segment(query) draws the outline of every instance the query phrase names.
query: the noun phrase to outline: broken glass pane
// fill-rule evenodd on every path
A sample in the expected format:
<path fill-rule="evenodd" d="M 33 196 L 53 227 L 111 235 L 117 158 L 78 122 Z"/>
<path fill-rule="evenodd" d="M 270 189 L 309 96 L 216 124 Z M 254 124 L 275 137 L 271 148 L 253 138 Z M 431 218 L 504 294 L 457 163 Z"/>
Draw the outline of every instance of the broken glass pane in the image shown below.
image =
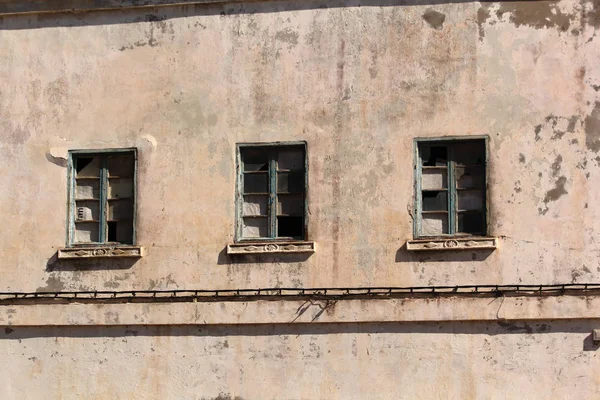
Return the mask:
<path fill-rule="evenodd" d="M 479 212 L 470 212 L 466 213 L 458 213 L 458 233 L 480 234 L 484 234 L 484 222 L 483 213 Z"/>
<path fill-rule="evenodd" d="M 268 236 L 268 229 L 267 218 L 255 217 L 243 217 L 243 237 L 248 238 L 256 238 L 263 237 L 263 238 Z"/>
<path fill-rule="evenodd" d="M 304 170 L 304 153 L 302 149 L 290 149 L 280 151 L 278 155 L 278 170 Z"/>
<path fill-rule="evenodd" d="M 458 166 L 460 167 L 455 167 L 455 177 L 456 175 L 457 188 L 484 188 L 485 182 L 484 171 L 482 167 L 462 167 Z"/>
<path fill-rule="evenodd" d="M 302 193 L 304 190 L 304 173 L 289 173 L 283 172 L 277 174 L 277 191 L 287 193 Z"/>
<path fill-rule="evenodd" d="M 424 236 L 433 236 L 440 235 L 448 233 L 448 218 L 447 214 L 423 214 L 421 222 L 421 234 Z"/>
<path fill-rule="evenodd" d="M 269 166 L 268 153 L 264 148 L 245 148 L 241 150 L 241 155 L 244 167 L 244 171 L 267 171 Z"/>
<path fill-rule="evenodd" d="M 77 180 L 76 183 L 75 195 L 75 199 L 99 199 L 99 180 Z"/>
<path fill-rule="evenodd" d="M 453 158 L 456 163 L 462 165 L 485 165 L 485 144 L 484 140 L 477 140 L 475 141 L 470 141 L 462 143 L 455 144 L 453 148 Z"/>
<path fill-rule="evenodd" d="M 447 169 L 423 169 L 422 172 L 422 190 L 428 190 L 443 189 L 447 188 Z"/>
<path fill-rule="evenodd" d="M 243 193 L 268 193 L 268 173 L 245 173 L 244 176 L 244 186 Z"/>
<path fill-rule="evenodd" d="M 134 157 L 131 155 L 127 156 L 122 156 L 112 157 L 108 158 L 108 173 L 109 177 L 133 178 L 134 164 Z"/>
<path fill-rule="evenodd" d="M 423 166 L 446 166 L 448 157 L 447 154 L 447 146 L 431 146 L 425 145 L 420 148 L 420 153 Z"/>
<path fill-rule="evenodd" d="M 303 199 L 303 195 L 299 194 L 279 194 L 277 200 L 277 215 L 302 215 L 304 206 Z"/>
<path fill-rule="evenodd" d="M 121 200 L 114 200 L 108 202 L 108 220 L 133 220 L 133 204 L 131 200 L 127 199 L 123 199 Z"/>
<path fill-rule="evenodd" d="M 76 221 L 89 221 L 93 220 L 98 221 L 99 219 L 99 201 L 83 201 L 79 200 L 81 201 L 76 201 L 76 213 L 75 217 Z"/>
<path fill-rule="evenodd" d="M 98 242 L 99 238 L 99 224 L 96 222 L 75 222 L 75 243 L 93 243 Z"/>
<path fill-rule="evenodd" d="M 447 210 L 447 191 L 423 191 L 422 194 L 422 211 L 443 211 Z"/>
<path fill-rule="evenodd" d="M 480 190 L 458 190 L 458 210 L 481 210 L 483 207 L 483 192 Z"/>
<path fill-rule="evenodd" d="M 116 223 L 116 241 L 120 243 L 131 244 L 133 241 L 133 226 L 132 221 L 120 221 Z"/>
<path fill-rule="evenodd" d="M 100 157 L 97 156 L 93 157 L 89 157 L 77 156 L 75 158 L 76 178 L 87 177 L 100 177 L 100 165 L 101 167 Z"/>
<path fill-rule="evenodd" d="M 108 199 L 130 198 L 133 196 L 133 179 L 108 179 Z"/>
<path fill-rule="evenodd" d="M 252 216 L 261 215 L 266 216 L 268 213 L 268 195 L 244 195 L 243 212 L 243 216 Z"/>
<path fill-rule="evenodd" d="M 277 218 L 278 232 L 278 237 L 289 237 L 298 238 L 303 236 L 303 228 L 304 230 L 303 221 L 303 217 L 299 216 L 281 216 Z"/>

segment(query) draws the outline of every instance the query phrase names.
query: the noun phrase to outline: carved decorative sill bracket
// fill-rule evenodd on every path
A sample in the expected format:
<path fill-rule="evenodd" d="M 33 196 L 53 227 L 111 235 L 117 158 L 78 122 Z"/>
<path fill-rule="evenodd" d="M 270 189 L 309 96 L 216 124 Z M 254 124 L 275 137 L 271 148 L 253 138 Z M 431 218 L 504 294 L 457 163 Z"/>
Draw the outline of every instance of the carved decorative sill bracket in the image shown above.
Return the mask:
<path fill-rule="evenodd" d="M 306 241 L 284 242 L 270 242 L 236 243 L 227 245 L 227 254 L 231 255 L 244 254 L 261 254 L 284 253 L 311 253 L 315 252 L 315 242 Z"/>
<path fill-rule="evenodd" d="M 406 249 L 410 251 L 435 251 L 442 250 L 446 251 L 451 250 L 462 250 L 485 249 L 497 249 L 497 238 L 491 237 L 474 237 L 472 238 L 445 238 L 409 240 L 406 243 Z"/>
<path fill-rule="evenodd" d="M 58 259 L 72 259 L 95 258 L 122 258 L 126 257 L 131 258 L 139 258 L 144 256 L 144 248 L 140 246 L 95 246 L 91 247 L 82 247 L 62 248 L 58 250 Z"/>

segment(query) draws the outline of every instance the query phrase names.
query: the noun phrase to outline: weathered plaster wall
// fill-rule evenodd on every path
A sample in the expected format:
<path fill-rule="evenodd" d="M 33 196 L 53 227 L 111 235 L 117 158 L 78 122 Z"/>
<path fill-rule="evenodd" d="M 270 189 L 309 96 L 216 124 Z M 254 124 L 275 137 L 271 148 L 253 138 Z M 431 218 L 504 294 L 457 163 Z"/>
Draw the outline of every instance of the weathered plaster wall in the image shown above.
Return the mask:
<path fill-rule="evenodd" d="M 600 281 L 599 216 L 600 180 L 600 42 L 597 36 L 599 5 L 594 1 L 542 1 L 498 3 L 446 2 L 438 4 L 370 0 L 347 4 L 316 1 L 284 1 L 65 14 L 1 16 L 0 21 L 0 164 L 0 218 L 1 290 L 13 291 L 102 289 L 221 288 L 292 286 L 423 285 L 581 282 Z M 490 233 L 503 237 L 498 251 L 412 255 L 401 248 L 412 235 L 413 138 L 418 136 L 475 135 L 490 135 Z M 307 140 L 309 157 L 309 237 L 317 242 L 318 251 L 309 258 L 286 257 L 229 260 L 223 250 L 234 234 L 234 147 L 237 142 Z M 138 146 L 139 152 L 138 238 L 149 254 L 138 262 L 58 263 L 52 256 L 66 241 L 66 149 L 101 148 Z"/>
<path fill-rule="evenodd" d="M 496 3 L 375 0 L 348 3 L 309 0 L 171 7 L 86 13 L 0 16 L 0 291 L 27 291 L 429 285 L 600 282 L 600 207 L 600 47 L 599 42 L 600 6 L 596 0 L 537 1 Z M 5 304 L 0 307 L 0 398 L 334 399 L 503 398 L 599 398 L 598 352 L 589 334 L 600 325 L 595 296 L 584 297 L 345 300 L 331 306 L 315 301 L 132 304 Z M 412 235 L 413 137 L 482 134 L 490 136 L 490 233 L 503 238 L 494 252 L 410 254 L 401 248 Z M 317 241 L 317 252 L 310 257 L 278 256 L 230 260 L 223 251 L 234 235 L 234 151 L 236 142 L 307 140 L 309 163 L 309 239 Z M 139 147 L 138 240 L 149 252 L 139 261 L 58 262 L 54 256 L 66 237 L 66 150 L 132 146 Z"/>
<path fill-rule="evenodd" d="M 280 326 L 258 325 L 231 327 L 54 327 L 8 328 L 0 334 L 0 352 L 4 354 L 0 369 L 0 397 L 7 399 L 108 399 L 298 399 L 542 399 L 598 398 L 600 359 L 589 337 L 589 329 L 600 321 L 549 321 L 530 323 L 476 323 L 340 324 Z M 20 379 L 11 378 L 17 369 Z"/>

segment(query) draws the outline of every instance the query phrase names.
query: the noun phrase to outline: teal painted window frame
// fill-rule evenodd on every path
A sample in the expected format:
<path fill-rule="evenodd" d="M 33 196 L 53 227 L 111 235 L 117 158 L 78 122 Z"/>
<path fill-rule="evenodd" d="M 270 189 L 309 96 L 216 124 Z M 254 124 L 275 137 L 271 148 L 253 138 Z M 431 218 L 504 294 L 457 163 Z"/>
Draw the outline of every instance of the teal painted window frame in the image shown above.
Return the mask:
<path fill-rule="evenodd" d="M 235 242 L 254 242 L 277 241 L 300 241 L 307 240 L 308 220 L 308 149 L 307 142 L 303 141 L 291 141 L 287 142 L 268 142 L 238 143 L 236 146 L 236 192 L 235 199 L 236 217 Z M 304 155 L 304 171 L 303 224 L 302 237 L 282 237 L 276 236 L 277 226 L 277 196 L 276 192 L 277 184 L 277 178 L 275 158 L 275 154 L 288 148 L 302 148 Z M 253 148 L 257 149 L 264 148 L 269 154 L 269 174 L 268 227 L 269 237 L 243 237 L 243 216 L 244 190 L 243 186 L 244 178 L 244 164 L 242 158 L 242 150 L 249 148 Z"/>
<path fill-rule="evenodd" d="M 488 186 L 489 170 L 489 137 L 486 135 L 479 135 L 475 136 L 461 136 L 422 138 L 414 138 L 414 175 L 415 179 L 414 184 L 414 206 L 415 214 L 413 228 L 413 235 L 416 239 L 439 238 L 466 237 L 487 237 L 489 234 L 488 222 L 489 218 L 490 206 L 488 196 L 489 190 Z M 484 146 L 484 160 L 483 164 L 484 172 L 483 199 L 483 232 L 475 234 L 456 233 L 458 223 L 456 220 L 457 192 L 456 183 L 454 175 L 455 161 L 453 160 L 452 147 L 457 145 L 476 141 L 482 141 Z M 447 187 L 448 233 L 430 236 L 421 234 L 422 212 L 422 174 L 421 157 L 419 149 L 424 145 L 430 145 L 445 146 L 448 148 L 447 171 Z"/>
<path fill-rule="evenodd" d="M 67 235 L 66 239 L 67 247 L 88 247 L 109 245 L 122 246 L 136 245 L 137 191 L 137 169 L 138 155 L 137 148 L 117 148 L 115 149 L 83 149 L 69 150 L 68 154 L 67 169 L 67 196 L 68 200 L 67 205 Z M 128 153 L 132 155 L 134 161 L 133 172 L 132 205 L 133 209 L 132 214 L 132 243 L 108 242 L 106 239 L 106 228 L 107 220 L 106 216 L 107 194 L 107 170 L 106 161 L 109 156 L 114 155 L 122 155 Z M 99 228 L 99 242 L 77 243 L 74 240 L 75 236 L 76 206 L 75 195 L 76 175 L 74 159 L 78 157 L 92 157 L 99 156 L 105 157 L 102 164 L 100 173 Z"/>

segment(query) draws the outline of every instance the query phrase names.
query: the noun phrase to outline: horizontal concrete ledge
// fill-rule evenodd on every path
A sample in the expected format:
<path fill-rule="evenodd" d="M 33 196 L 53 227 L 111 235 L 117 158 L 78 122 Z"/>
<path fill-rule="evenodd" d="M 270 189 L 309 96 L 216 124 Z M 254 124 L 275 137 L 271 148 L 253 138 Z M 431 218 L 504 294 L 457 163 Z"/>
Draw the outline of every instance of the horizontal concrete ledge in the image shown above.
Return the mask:
<path fill-rule="evenodd" d="M 408 240 L 406 243 L 406 249 L 410 251 L 448 251 L 471 250 L 483 249 L 490 250 L 496 249 L 497 245 L 497 238 L 489 237 L 474 237 L 470 238 L 447 238 Z"/>
<path fill-rule="evenodd" d="M 297 253 L 315 253 L 315 242 L 309 241 L 258 241 L 260 242 L 232 243 L 227 245 L 227 255 L 240 255 L 263 254 L 274 254 Z"/>
<path fill-rule="evenodd" d="M 221 325 L 318 323 L 424 322 L 469 321 L 586 319 L 600 318 L 600 296 L 557 296 L 552 297 L 519 297 L 473 298 L 452 297 L 400 299 L 360 299 L 340 301 L 332 300 L 254 301 L 196 302 L 152 303 L 118 303 L 88 304 L 80 303 L 58 304 L 13 305 L 0 306 L 0 326 L 86 326 L 109 325 Z"/>
<path fill-rule="evenodd" d="M 88 247 L 82 247 L 62 248 L 58 250 L 58 259 L 73 259 L 96 258 L 140 258 L 144 256 L 145 250 L 142 246 L 90 246 Z"/>
<path fill-rule="evenodd" d="M 0 0 L 0 16 L 5 15 L 31 14 L 48 13 L 85 12 L 139 8 L 147 8 L 171 6 L 207 4 L 234 3 L 257 1 L 255 0 L 228 1 L 220 0 L 26 0 L 22 1 L 12 0 Z"/>

